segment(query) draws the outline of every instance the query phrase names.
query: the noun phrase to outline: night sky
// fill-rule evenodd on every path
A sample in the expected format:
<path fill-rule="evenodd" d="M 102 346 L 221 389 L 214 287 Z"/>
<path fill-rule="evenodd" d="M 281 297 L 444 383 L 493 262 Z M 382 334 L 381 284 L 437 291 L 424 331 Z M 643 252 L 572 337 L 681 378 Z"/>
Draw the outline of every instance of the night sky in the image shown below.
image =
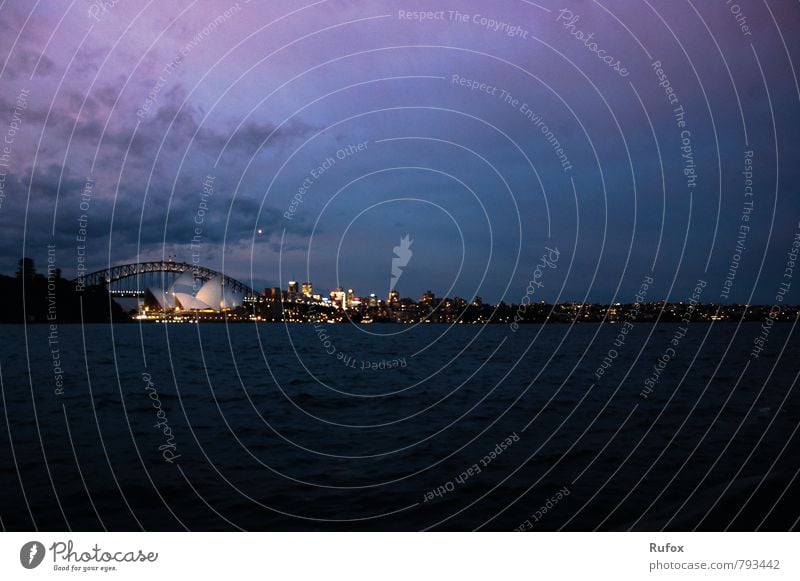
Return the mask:
<path fill-rule="evenodd" d="M 86 252 L 88 270 L 172 256 L 219 270 L 257 288 L 310 280 L 323 295 L 336 286 L 387 296 L 395 247 L 408 234 L 413 252 L 396 286 L 402 295 L 417 299 L 422 292 L 519 303 L 545 253 L 558 254 L 539 274 L 534 299 L 631 303 L 645 276 L 655 279 L 648 299 L 688 300 L 699 279 L 707 282 L 701 302 L 773 303 L 800 225 L 800 91 L 794 67 L 800 60 L 798 1 L 525 1 L 272 1 L 70 2 L 9 0 L 0 5 L 0 229 L 0 272 L 12 275 L 21 256 L 33 257 L 42 271 L 51 244 L 64 277 L 76 277 L 79 252 Z M 800 302 L 794 288 L 788 302 Z"/>

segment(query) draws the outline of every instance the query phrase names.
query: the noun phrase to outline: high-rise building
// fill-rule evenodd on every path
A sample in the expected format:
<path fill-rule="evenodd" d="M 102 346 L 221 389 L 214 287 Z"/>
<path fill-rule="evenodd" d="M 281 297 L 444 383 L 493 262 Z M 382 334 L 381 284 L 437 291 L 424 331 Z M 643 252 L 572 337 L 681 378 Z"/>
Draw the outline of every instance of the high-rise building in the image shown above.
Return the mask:
<path fill-rule="evenodd" d="M 353 305 L 354 293 L 353 289 L 348 289 L 347 293 L 346 294 L 345 304 L 345 308 L 351 308 Z"/>
<path fill-rule="evenodd" d="M 302 293 L 303 296 L 308 298 L 312 297 L 313 293 L 313 286 L 311 282 L 303 282 L 302 285 L 301 289 Z"/>
<path fill-rule="evenodd" d="M 391 306 L 395 306 L 399 304 L 400 298 L 399 292 L 396 290 L 391 290 L 389 294 L 388 300 L 388 304 Z"/>
<path fill-rule="evenodd" d="M 289 281 L 288 284 L 288 293 L 291 299 L 297 296 L 299 288 L 298 287 L 298 283 L 295 281 Z"/>
<path fill-rule="evenodd" d="M 429 290 L 422 295 L 420 302 L 422 304 L 430 304 L 434 302 L 435 300 L 435 296 L 433 292 Z"/>
<path fill-rule="evenodd" d="M 280 301 L 282 297 L 282 294 L 280 289 L 276 287 L 272 287 L 270 288 L 265 288 L 264 291 L 263 296 L 268 299 L 272 301 Z"/>
<path fill-rule="evenodd" d="M 343 287 L 338 287 L 330 292 L 330 297 L 331 301 L 334 306 L 344 308 L 345 304 L 346 294 L 342 288 Z"/>

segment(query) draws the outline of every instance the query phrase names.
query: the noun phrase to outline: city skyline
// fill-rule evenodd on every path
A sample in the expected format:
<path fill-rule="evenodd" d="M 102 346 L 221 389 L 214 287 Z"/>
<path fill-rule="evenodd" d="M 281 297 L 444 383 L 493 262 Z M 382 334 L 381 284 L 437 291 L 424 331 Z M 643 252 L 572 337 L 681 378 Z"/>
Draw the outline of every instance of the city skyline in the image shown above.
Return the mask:
<path fill-rule="evenodd" d="M 778 285 L 775 300 L 767 303 L 732 301 L 723 294 L 720 301 L 703 295 L 709 283 L 699 278 L 693 294 L 688 300 L 677 296 L 672 300 L 665 296 L 654 293 L 654 278 L 645 275 L 637 293 L 627 301 L 602 302 L 570 297 L 564 297 L 552 302 L 542 296 L 532 301 L 536 285 L 534 280 L 529 281 L 528 291 L 519 302 L 502 300 L 498 301 L 485 300 L 479 293 L 465 297 L 455 293 L 440 295 L 430 289 L 418 293 L 419 299 L 415 299 L 413 293 L 402 293 L 394 288 L 383 296 L 374 292 L 359 293 L 356 285 L 339 286 L 320 292 L 320 285 L 316 285 L 311 281 L 288 280 L 285 287 L 267 286 L 252 289 L 252 295 L 288 302 L 312 301 L 338 307 L 380 302 L 390 305 L 401 300 L 422 304 L 445 300 L 459 300 L 487 306 L 527 304 L 558 305 L 589 305 L 607 307 L 640 303 L 645 304 L 671 304 L 678 305 L 689 302 L 716 307 L 797 307 L 800 303 L 783 302 L 793 285 L 789 281 Z M 224 277 L 242 288 L 249 288 L 246 284 L 220 272 L 216 272 L 201 265 L 182 262 L 171 256 L 163 264 L 186 269 L 165 269 L 165 273 L 181 273 L 169 287 L 159 287 L 160 292 L 172 291 L 176 295 L 174 284 L 185 287 L 178 291 L 195 300 L 202 291 L 207 297 L 211 292 L 209 283 L 216 277 Z M 15 277 L 20 278 L 24 266 L 36 276 L 44 276 L 49 280 L 55 278 L 68 282 L 71 288 L 80 294 L 93 286 L 87 282 L 89 274 L 81 273 L 79 277 L 72 280 L 64 278 L 61 270 L 52 259 L 46 262 L 44 271 L 37 271 L 36 262 L 30 258 L 19 259 Z M 136 276 L 131 274 L 126 289 L 110 288 L 117 297 L 142 296 L 144 292 L 153 290 L 145 284 L 135 282 Z M 800 255 L 800 238 L 789 253 L 790 257 Z M 793 276 L 791 266 L 784 276 L 790 281 Z M 11 280 L 11 276 L 0 273 L 0 277 Z M 118 268 L 128 268 L 135 265 L 122 265 Z M 119 285 L 117 280 L 111 287 Z M 51 248 L 51 258 L 55 250 Z"/>
<path fill-rule="evenodd" d="M 518 303 L 489 303 L 480 297 L 438 296 L 428 289 L 416 300 L 392 289 L 385 300 L 372 293 L 361 297 L 351 288 L 338 287 L 324 294 L 315 292 L 312 281 L 288 281 L 286 289 L 270 287 L 257 291 L 232 278 L 196 265 L 170 261 L 137 265 L 125 265 L 71 281 L 65 279 L 50 261 L 44 274 L 36 271 L 35 260 L 21 259 L 15 277 L 0 276 L 0 289 L 8 298 L 9 309 L 0 312 L 0 322 L 19 322 L 19 309 L 25 307 L 15 303 L 25 296 L 28 323 L 75 322 L 77 303 L 105 321 L 210 322 L 335 323 L 386 323 L 507 324 L 515 332 L 519 325 L 529 323 L 622 323 L 626 326 L 636 323 L 693 322 L 759 322 L 765 329 L 778 322 L 796 322 L 800 315 L 800 305 L 783 302 L 792 284 L 783 284 L 773 304 L 725 304 L 702 301 L 703 293 L 709 283 L 698 278 L 690 296 L 673 302 L 655 298 L 651 291 L 652 277 L 646 277 L 630 303 L 603 303 L 568 300 L 549 303 L 544 299 L 532 300 L 533 280 L 526 296 Z M 66 317 L 59 318 L 57 304 L 66 301 L 70 306 Z M 173 276 L 170 286 L 163 287 L 167 273 Z"/>

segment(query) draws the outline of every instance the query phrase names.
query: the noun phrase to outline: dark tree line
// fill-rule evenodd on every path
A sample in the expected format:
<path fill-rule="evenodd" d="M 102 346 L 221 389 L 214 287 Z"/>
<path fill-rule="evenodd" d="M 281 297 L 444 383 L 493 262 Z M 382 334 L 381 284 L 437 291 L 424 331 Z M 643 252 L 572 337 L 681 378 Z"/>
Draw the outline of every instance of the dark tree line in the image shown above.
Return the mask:
<path fill-rule="evenodd" d="M 108 292 L 100 287 L 89 288 L 77 293 L 73 283 L 61 277 L 60 269 L 51 269 L 43 274 L 37 272 L 33 260 L 29 258 L 22 258 L 19 263 L 15 277 L 0 275 L 0 323 L 78 323 L 82 321 L 86 323 L 124 322 L 131 320 L 122 307 L 110 299 Z"/>

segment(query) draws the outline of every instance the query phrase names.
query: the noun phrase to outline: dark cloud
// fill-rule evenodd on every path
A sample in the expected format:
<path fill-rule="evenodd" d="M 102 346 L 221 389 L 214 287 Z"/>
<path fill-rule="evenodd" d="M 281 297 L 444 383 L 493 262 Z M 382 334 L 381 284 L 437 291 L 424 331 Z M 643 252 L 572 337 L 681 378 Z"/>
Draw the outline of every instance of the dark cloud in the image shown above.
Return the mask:
<path fill-rule="evenodd" d="M 455 217 L 467 241 L 471 273 L 488 253 L 488 220 L 492 226 L 493 274 L 481 294 L 499 294 L 512 272 L 519 287 L 530 265 L 513 263 L 521 242 L 528 263 L 544 244 L 555 241 L 576 258 L 565 291 L 572 298 L 588 293 L 599 300 L 610 299 L 625 268 L 624 293 L 634 288 L 657 254 L 657 280 L 677 279 L 677 287 L 691 283 L 712 252 L 707 276 L 718 283 L 728 268 L 741 213 L 741 161 L 745 147 L 755 151 L 758 196 L 754 224 L 736 284 L 739 299 L 747 299 L 763 256 L 767 255 L 761 280 L 779 277 L 784 257 L 774 249 L 792 239 L 800 208 L 797 128 L 800 99 L 790 62 L 800 62 L 790 25 L 797 20 L 797 4 L 770 4 L 787 44 L 785 48 L 769 12 L 763 5 L 742 3 L 753 34 L 745 37 L 725 3 L 696 5 L 711 33 L 686 5 L 573 4 L 580 23 L 610 54 L 621 55 L 632 73 L 627 79 L 614 75 L 549 13 L 524 2 L 493 5 L 470 0 L 458 4 L 460 12 L 484 14 L 529 30 L 531 39 L 511 38 L 473 22 L 400 22 L 396 2 L 337 0 L 295 15 L 268 29 L 263 25 L 297 7 L 287 0 L 247 5 L 198 42 L 174 68 L 164 69 L 227 4 L 210 2 L 172 22 L 183 6 L 164 6 L 141 14 L 134 4 L 120 3 L 99 22 L 90 20 L 82 7 L 62 18 L 57 5 L 28 5 L 4 6 L 0 27 L 0 50 L 10 57 L 0 85 L 1 137 L 22 85 L 32 90 L 13 146 L 0 219 L 6 242 L 0 250 L 0 270 L 9 272 L 22 251 L 34 254 L 54 240 L 68 256 L 75 242 L 80 196 L 89 173 L 96 183 L 87 217 L 96 263 L 187 253 L 205 175 L 215 175 L 215 190 L 202 226 L 209 260 L 220 260 L 223 240 L 236 268 L 245 271 L 255 243 L 263 280 L 274 280 L 281 234 L 285 231 L 286 269 L 304 271 L 309 234 L 318 217 L 312 263 L 321 266 L 316 284 L 333 284 L 339 241 L 347 236 L 350 276 L 378 286 L 397 235 L 412 233 L 428 266 L 409 270 L 403 281 L 410 291 L 449 288 L 448 259 L 460 252 L 460 241 L 437 213 L 407 207 L 368 212 L 368 218 L 355 218 L 368 207 L 399 196 L 435 201 Z M 701 183 L 694 192 L 687 192 L 680 130 L 650 63 L 660 59 L 685 109 Z M 522 101 L 541 118 L 570 157 L 574 170 L 565 173 L 545 132 L 522 112 Z M 291 221 L 283 215 L 306 178 L 330 157 L 336 162 L 314 179 Z M 495 95 L 451 82 L 454 73 L 498 88 Z M 337 151 L 357 142 L 369 142 L 367 151 L 338 158 Z M 143 119 L 136 115 L 157 82 L 161 88 Z M 629 27 L 651 54 L 650 58 L 608 10 Z M 408 0 L 403 10 L 428 9 L 428 2 Z M 385 15 L 390 16 L 334 28 L 346 20 Z M 516 226 L 517 207 L 524 223 L 521 241 Z M 501 173 L 514 194 L 512 199 L 492 167 Z M 757 292 L 768 299 L 771 290 L 762 283 Z M 516 104 L 500 97 L 500 90 L 511 94 Z M 407 169 L 369 175 L 394 166 Z M 749 141 L 745 144 L 740 101 Z M 443 175 L 407 168 L 432 168 Z"/>
<path fill-rule="evenodd" d="M 6 79 L 14 81 L 20 78 L 27 78 L 33 76 L 49 76 L 55 69 L 55 64 L 51 59 L 37 51 L 29 49 L 18 49 L 14 53 L 12 58 L 6 68 L 3 75 Z"/>

